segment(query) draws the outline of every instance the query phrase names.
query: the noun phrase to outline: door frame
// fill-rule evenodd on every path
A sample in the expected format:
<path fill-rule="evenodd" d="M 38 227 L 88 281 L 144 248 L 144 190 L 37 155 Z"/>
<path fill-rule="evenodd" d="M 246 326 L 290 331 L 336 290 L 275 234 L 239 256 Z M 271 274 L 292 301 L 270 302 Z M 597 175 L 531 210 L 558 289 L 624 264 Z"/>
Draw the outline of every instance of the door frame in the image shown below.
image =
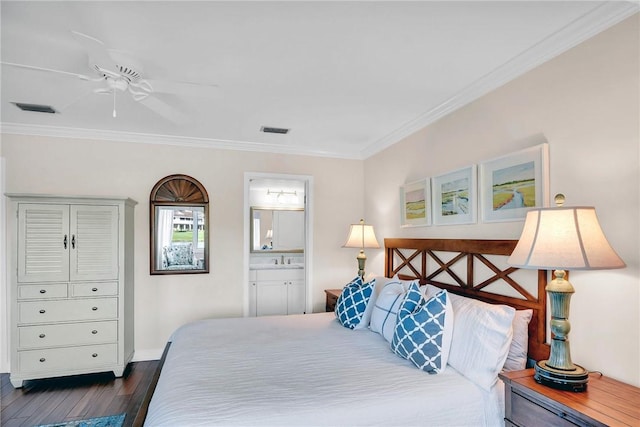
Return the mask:
<path fill-rule="evenodd" d="M 311 313 L 313 308 L 312 292 L 313 248 L 313 177 L 308 175 L 281 174 L 276 173 L 244 172 L 244 205 L 243 212 L 244 218 L 243 255 L 243 317 L 249 316 L 249 275 L 250 253 L 250 185 L 251 179 L 280 179 L 300 181 L 305 182 L 305 244 L 304 251 L 305 273 L 305 313 Z"/>

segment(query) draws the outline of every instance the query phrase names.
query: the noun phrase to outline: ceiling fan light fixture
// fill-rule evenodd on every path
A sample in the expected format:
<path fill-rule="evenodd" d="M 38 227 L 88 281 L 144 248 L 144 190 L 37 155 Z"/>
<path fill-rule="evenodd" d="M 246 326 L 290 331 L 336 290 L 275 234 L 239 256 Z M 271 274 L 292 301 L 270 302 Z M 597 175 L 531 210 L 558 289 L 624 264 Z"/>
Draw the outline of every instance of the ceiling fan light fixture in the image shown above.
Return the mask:
<path fill-rule="evenodd" d="M 22 110 L 27 111 L 43 113 L 47 113 L 54 114 L 58 112 L 52 107 L 48 105 L 36 104 L 25 103 L 15 102 L 11 102 L 16 106 Z"/>

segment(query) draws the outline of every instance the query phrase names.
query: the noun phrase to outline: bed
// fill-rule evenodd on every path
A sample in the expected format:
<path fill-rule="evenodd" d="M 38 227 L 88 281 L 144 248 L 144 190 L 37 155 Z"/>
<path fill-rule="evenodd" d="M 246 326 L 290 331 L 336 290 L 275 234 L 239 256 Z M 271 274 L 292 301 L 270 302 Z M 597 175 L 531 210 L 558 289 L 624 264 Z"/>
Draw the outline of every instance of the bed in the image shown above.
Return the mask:
<path fill-rule="evenodd" d="M 367 326 L 355 329 L 345 328 L 332 312 L 302 315 L 249 318 L 211 319 L 187 324 L 174 333 L 163 358 L 163 365 L 146 413 L 145 426 L 408 426 L 421 425 L 454 426 L 502 425 L 504 415 L 504 389 L 495 372 L 488 386 L 473 378 L 477 370 L 467 371 L 446 365 L 436 375 L 430 375 L 390 350 L 390 342 Z M 504 262 L 517 243 L 511 240 L 408 239 L 385 239 L 385 282 L 400 281 L 407 286 L 420 285 L 420 291 L 446 289 L 448 298 L 454 299 L 457 293 L 466 304 L 468 298 L 493 304 L 491 309 L 507 305 L 530 313 L 530 321 L 524 327 L 529 359 L 548 358 L 549 347 L 545 344 L 545 297 L 546 273 L 537 272 L 525 277 L 526 284 L 515 278 L 517 269 L 506 266 Z M 462 311 L 457 311 L 449 363 L 453 363 L 456 319 L 463 319 Z M 506 296 L 487 291 L 498 284 L 509 289 Z"/>

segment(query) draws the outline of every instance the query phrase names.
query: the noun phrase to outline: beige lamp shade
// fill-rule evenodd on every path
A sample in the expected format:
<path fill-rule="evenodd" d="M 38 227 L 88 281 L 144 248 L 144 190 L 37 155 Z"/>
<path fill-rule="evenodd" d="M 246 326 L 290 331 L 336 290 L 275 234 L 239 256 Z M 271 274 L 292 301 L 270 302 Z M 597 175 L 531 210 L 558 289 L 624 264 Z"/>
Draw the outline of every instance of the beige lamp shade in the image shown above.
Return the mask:
<path fill-rule="evenodd" d="M 273 238 L 273 231 L 272 229 L 268 229 L 266 233 L 265 238 L 269 239 L 272 238 Z"/>
<path fill-rule="evenodd" d="M 351 224 L 348 237 L 343 247 L 348 248 L 378 248 L 380 247 L 376 239 L 374 230 L 372 225 L 365 225 L 362 219 L 359 224 Z"/>
<path fill-rule="evenodd" d="M 602 231 L 594 207 L 556 207 L 535 209 L 528 212 L 519 242 L 508 260 L 509 264 L 516 267 L 534 269 L 582 270 L 595 269 L 612 269 L 625 267 L 625 264 L 611 247 Z"/>

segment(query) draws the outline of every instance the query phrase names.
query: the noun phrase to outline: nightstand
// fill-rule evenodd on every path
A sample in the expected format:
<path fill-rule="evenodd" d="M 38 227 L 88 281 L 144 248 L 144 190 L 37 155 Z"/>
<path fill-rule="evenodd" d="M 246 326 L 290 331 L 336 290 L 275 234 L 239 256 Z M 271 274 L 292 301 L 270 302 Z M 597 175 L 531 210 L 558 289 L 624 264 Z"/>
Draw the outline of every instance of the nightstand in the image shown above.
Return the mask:
<path fill-rule="evenodd" d="M 326 312 L 331 312 L 335 311 L 335 307 L 337 300 L 340 295 L 342 291 L 342 289 L 327 289 L 325 290 L 326 296 Z"/>
<path fill-rule="evenodd" d="M 586 392 L 574 392 L 555 389 L 538 383 L 533 379 L 534 369 L 521 370 L 499 374 L 505 385 L 505 425 L 522 427 L 547 425 L 552 426 L 640 426 L 640 388 L 629 385 L 598 374 L 590 374 Z"/>

